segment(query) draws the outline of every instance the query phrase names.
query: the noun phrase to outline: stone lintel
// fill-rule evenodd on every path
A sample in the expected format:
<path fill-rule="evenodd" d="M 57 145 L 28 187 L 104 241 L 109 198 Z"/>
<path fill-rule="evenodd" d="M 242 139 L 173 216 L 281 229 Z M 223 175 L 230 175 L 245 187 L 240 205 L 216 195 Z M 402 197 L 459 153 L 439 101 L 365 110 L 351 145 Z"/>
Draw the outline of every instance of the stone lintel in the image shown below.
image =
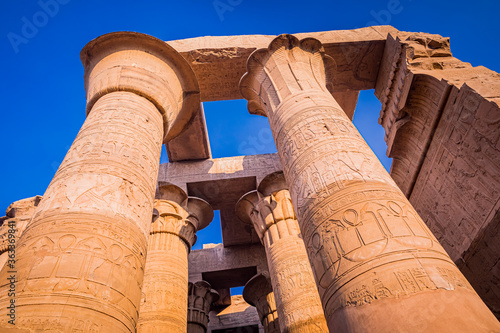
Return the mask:
<path fill-rule="evenodd" d="M 242 98 L 238 88 L 239 81 L 246 71 L 246 63 L 249 56 L 254 50 L 267 47 L 276 36 L 266 35 L 247 35 L 243 36 L 213 36 L 193 38 L 166 42 L 184 56 L 191 65 L 199 81 L 202 101 L 210 101 L 236 99 Z M 390 26 L 375 26 L 351 30 L 344 30 L 294 34 L 297 38 L 302 39 L 310 37 L 318 39 L 324 46 L 326 53 L 336 61 L 338 71 L 334 84 L 335 91 L 356 91 L 370 89 L 375 87 L 379 66 L 384 49 L 386 39 L 389 32 L 397 32 L 398 30 Z"/>
<path fill-rule="evenodd" d="M 200 108 L 196 111 L 196 115 L 184 131 L 179 135 L 165 144 L 168 157 L 170 162 L 185 161 L 202 160 L 211 158 L 211 153 L 207 129 L 203 107 L 203 104 L 200 104 Z M 332 94 L 352 121 L 357 102 L 360 91 L 346 91 L 344 92 L 335 92 Z"/>

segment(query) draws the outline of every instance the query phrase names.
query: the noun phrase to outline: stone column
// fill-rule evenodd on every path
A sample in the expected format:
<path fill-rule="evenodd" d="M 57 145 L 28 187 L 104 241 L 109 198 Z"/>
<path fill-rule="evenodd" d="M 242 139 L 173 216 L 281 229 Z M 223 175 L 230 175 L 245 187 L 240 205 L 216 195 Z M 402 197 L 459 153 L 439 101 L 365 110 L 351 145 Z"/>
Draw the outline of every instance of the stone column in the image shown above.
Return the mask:
<path fill-rule="evenodd" d="M 118 32 L 99 37 L 85 46 L 80 55 L 85 69 L 85 84 L 87 96 L 87 118 L 66 156 L 45 193 L 33 217 L 19 241 L 17 255 L 16 328 L 25 329 L 29 332 L 48 330 L 56 332 L 134 332 L 136 326 L 149 232 L 162 143 L 182 131 L 199 102 L 198 86 L 193 72 L 182 56 L 164 42 L 153 37 L 131 32 Z M 9 300 L 6 291 L 7 272 L 4 268 L 0 275 L 0 326 L 7 327 L 5 310 Z"/>
<path fill-rule="evenodd" d="M 253 225 L 265 248 L 272 286 L 275 294 L 280 325 L 286 332 L 328 332 L 325 318 L 304 243 L 300 235 L 300 231 L 291 201 L 290 195 L 282 172 L 276 172 L 265 177 L 261 182 L 257 191 L 250 192 L 243 196 L 237 204 L 236 211 L 241 220 Z"/>
<path fill-rule="evenodd" d="M 217 301 L 220 295 L 213 289 L 211 289 L 211 285 L 205 281 L 199 281 L 195 283 L 189 283 L 188 288 L 188 308 L 187 333 L 205 333 L 207 330 L 209 319 L 209 313 L 213 302 Z"/>
<path fill-rule="evenodd" d="M 265 333 L 281 333 L 280 326 L 273 290 L 268 272 L 263 272 L 256 275 L 245 284 L 242 295 L 245 301 L 256 308 Z"/>
<path fill-rule="evenodd" d="M 202 229 L 210 223 L 213 217 L 213 210 L 204 200 L 192 197 L 188 198 L 184 191 L 175 185 L 167 184 L 162 184 L 154 204 L 155 214 L 148 243 L 148 250 L 137 330 L 138 333 L 150 333 L 160 331 L 185 333 L 188 326 L 188 254 L 196 239 L 196 231 Z"/>
<path fill-rule="evenodd" d="M 326 55 L 320 41 L 309 38 L 300 41 L 292 35 L 281 35 L 272 41 L 268 48 L 255 51 L 250 57 L 247 64 L 248 71 L 240 82 L 241 93 L 247 99 L 250 112 L 268 116 L 299 224 L 318 287 L 330 332 L 385 332 L 389 331 L 422 332 L 487 332 L 500 330 L 500 324 L 486 307 L 454 264 L 383 167 L 331 94 L 331 77 L 338 73 L 333 60 Z"/>

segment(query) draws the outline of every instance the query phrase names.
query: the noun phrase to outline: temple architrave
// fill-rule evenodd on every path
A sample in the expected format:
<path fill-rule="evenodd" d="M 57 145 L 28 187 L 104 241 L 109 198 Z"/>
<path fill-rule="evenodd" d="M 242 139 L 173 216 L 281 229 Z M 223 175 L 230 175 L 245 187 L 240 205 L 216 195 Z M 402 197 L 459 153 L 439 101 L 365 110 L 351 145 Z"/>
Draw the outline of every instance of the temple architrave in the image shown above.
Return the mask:
<path fill-rule="evenodd" d="M 44 195 L 11 203 L 0 225 L 0 332 L 160 333 L 312 332 L 500 332 L 500 75 L 484 67 L 474 67 L 453 57 L 448 38 L 425 33 L 402 32 L 387 25 L 359 29 L 274 36 L 259 35 L 197 38 L 165 42 L 148 35 L 131 32 L 108 33 L 89 42 L 81 52 L 87 101 L 87 118 Z M 202 102 L 245 98 L 250 113 L 268 118 L 278 153 L 212 159 Z M 388 174 L 352 122 L 359 91 L 373 89 L 382 106 L 378 123 L 384 127 L 387 155 L 394 160 Z M 223 244 L 205 244 L 202 250 L 192 250 L 200 230 L 211 224 L 216 209 L 220 212 Z M 170 162 L 160 165 L 161 145 L 165 144 Z M 231 288 L 244 287 L 242 295 L 231 295 Z"/>

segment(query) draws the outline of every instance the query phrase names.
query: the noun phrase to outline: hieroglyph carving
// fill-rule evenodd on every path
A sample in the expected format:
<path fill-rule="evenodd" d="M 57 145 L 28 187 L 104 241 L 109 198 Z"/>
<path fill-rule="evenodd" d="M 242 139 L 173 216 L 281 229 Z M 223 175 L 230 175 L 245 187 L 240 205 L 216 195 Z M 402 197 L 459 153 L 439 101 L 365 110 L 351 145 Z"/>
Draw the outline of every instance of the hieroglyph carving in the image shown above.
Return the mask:
<path fill-rule="evenodd" d="M 71 303 L 75 311 L 88 302 L 98 302 L 94 309 L 112 314 L 112 318 L 103 321 L 96 319 L 95 324 L 102 329 L 110 327 L 126 331 L 135 324 L 143 272 L 146 249 L 147 218 L 151 211 L 162 138 L 163 134 L 161 116 L 156 108 L 150 102 L 132 93 L 114 92 L 101 98 L 95 105 L 66 157 L 47 190 L 32 221 L 25 231 L 25 237 L 21 237 L 18 247 L 19 303 L 34 302 L 42 295 L 55 295 L 49 309 L 38 309 L 36 313 L 31 313 L 21 307 L 19 311 L 19 326 L 34 329 L 33 323 L 42 317 L 50 318 L 56 306 L 67 306 L 68 295 L 81 295 Z M 83 154 L 81 158 L 75 160 L 73 152 L 84 143 L 94 142 L 97 147 L 108 139 L 109 133 L 131 133 L 127 141 L 134 140 L 144 145 L 144 149 L 135 153 L 128 151 L 127 157 L 117 150 L 94 150 Z M 129 101 L 128 108 L 141 116 L 148 129 L 129 130 L 124 123 L 116 123 L 110 118 L 117 104 L 116 100 Z M 75 326 L 75 316 L 67 309 L 66 315 L 48 321 L 65 330 Z M 152 168 L 132 168 L 128 161 L 150 161 Z M 85 299 L 83 305 L 77 299 Z"/>

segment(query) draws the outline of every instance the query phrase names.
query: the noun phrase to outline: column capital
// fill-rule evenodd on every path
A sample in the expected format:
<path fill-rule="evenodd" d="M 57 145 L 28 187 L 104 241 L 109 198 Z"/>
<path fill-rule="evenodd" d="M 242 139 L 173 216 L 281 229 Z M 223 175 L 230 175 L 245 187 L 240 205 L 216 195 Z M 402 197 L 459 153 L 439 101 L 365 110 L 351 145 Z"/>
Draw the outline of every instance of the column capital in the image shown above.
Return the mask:
<path fill-rule="evenodd" d="M 193 283 L 189 282 L 188 286 L 188 332 L 195 331 L 206 332 L 209 319 L 209 313 L 213 302 L 217 301 L 219 299 L 219 295 L 217 291 L 211 288 L 211 285 L 205 281 L 200 281 Z M 197 326 L 197 327 L 190 327 L 192 325 Z"/>
<path fill-rule="evenodd" d="M 248 100 L 248 109 L 250 113 L 266 116 L 268 112 L 276 108 L 287 97 L 304 90 L 318 90 L 328 93 L 332 90 L 332 74 L 336 67 L 335 61 L 325 53 L 322 43 L 315 38 L 307 38 L 300 40 L 293 35 L 283 34 L 274 39 L 267 48 L 256 50 L 250 56 L 247 62 L 247 71 L 240 81 L 240 91 L 243 97 Z"/>
<path fill-rule="evenodd" d="M 257 190 L 265 196 L 268 196 L 279 191 L 284 190 L 289 190 L 288 185 L 284 177 L 283 171 L 276 171 L 264 177 L 259 184 Z"/>
<path fill-rule="evenodd" d="M 151 234 L 164 232 L 176 234 L 187 244 L 189 248 L 196 242 L 196 232 L 206 227 L 213 220 L 213 209 L 205 200 L 195 197 L 188 197 L 186 193 L 180 188 L 170 183 L 162 183 L 157 190 L 156 199 L 154 203 L 153 222 L 151 230 Z"/>
<path fill-rule="evenodd" d="M 280 190 L 268 196 L 264 196 L 257 191 L 251 191 L 244 195 L 236 204 L 236 213 L 242 222 L 253 225 L 259 238 L 263 241 L 267 230 L 281 221 L 292 220 L 297 220 L 292 205 L 290 194 L 287 190 Z M 298 230 L 287 228 L 276 235 L 279 239 L 286 235 L 296 233 Z"/>
<path fill-rule="evenodd" d="M 265 197 L 257 191 L 251 191 L 241 197 L 236 204 L 235 210 L 238 217 L 241 221 L 247 224 L 253 225 L 255 230 L 261 241 L 263 240 L 265 233 L 275 222 L 271 215 L 266 219 L 262 216 L 265 216 L 260 212 L 266 211 L 269 216 L 270 208 L 270 204 L 269 197 Z"/>
<path fill-rule="evenodd" d="M 245 223 L 253 225 L 262 242 L 266 232 L 272 225 L 276 224 L 280 221 L 291 220 L 296 220 L 296 216 L 293 207 L 290 194 L 283 176 L 282 172 L 276 172 L 265 177 L 258 186 L 259 191 L 251 191 L 242 196 L 236 205 L 236 212 L 238 217 Z M 294 231 L 287 229 L 289 231 L 280 236 L 282 236 Z"/>
<path fill-rule="evenodd" d="M 149 35 L 133 32 L 113 32 L 96 38 L 88 43 L 81 51 L 80 57 L 85 70 L 84 78 L 87 101 L 87 114 L 89 114 L 93 106 L 99 98 L 109 93 L 117 91 L 125 91 L 132 92 L 147 99 L 155 105 L 162 115 L 164 128 L 164 142 L 168 141 L 181 133 L 194 116 L 200 102 L 200 92 L 198 82 L 194 73 L 189 64 L 180 53 L 163 41 Z"/>
<path fill-rule="evenodd" d="M 261 322 L 265 328 L 265 332 L 280 332 L 277 312 L 275 300 L 272 286 L 268 272 L 261 272 L 253 277 L 245 284 L 242 295 L 245 301 L 256 308 Z"/>

